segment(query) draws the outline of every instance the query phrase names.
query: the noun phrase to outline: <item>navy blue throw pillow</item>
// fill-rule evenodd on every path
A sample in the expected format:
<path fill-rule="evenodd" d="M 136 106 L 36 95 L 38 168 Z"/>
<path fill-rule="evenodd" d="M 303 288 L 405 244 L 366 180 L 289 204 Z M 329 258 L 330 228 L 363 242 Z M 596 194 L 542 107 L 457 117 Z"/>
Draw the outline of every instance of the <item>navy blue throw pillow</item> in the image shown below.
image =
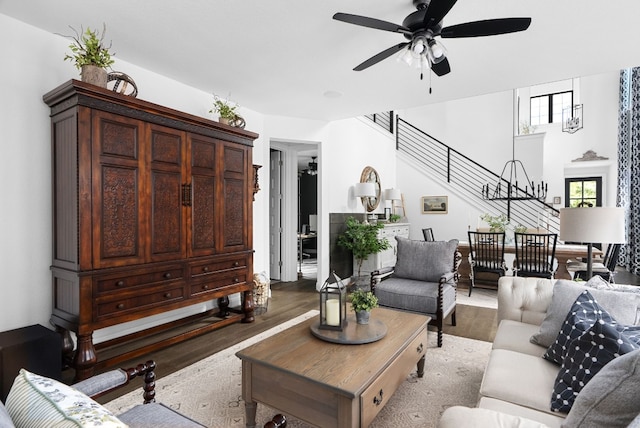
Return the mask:
<path fill-rule="evenodd" d="M 572 341 L 579 337 L 594 324 L 597 320 L 601 320 L 609 324 L 615 325 L 616 322 L 607 311 L 600 306 L 592 295 L 585 289 L 578 297 L 570 309 L 554 342 L 547 350 L 542 357 L 559 365 L 563 364 L 564 358 L 566 354 L 568 346 Z"/>
<path fill-rule="evenodd" d="M 577 396 L 584 387 L 606 364 L 618 357 L 636 349 L 640 349 L 640 326 L 611 325 L 602 320 L 598 320 L 580 337 L 572 341 L 568 347 L 561 369 L 557 376 L 551 399 L 551 411 L 565 413 L 569 412 Z"/>

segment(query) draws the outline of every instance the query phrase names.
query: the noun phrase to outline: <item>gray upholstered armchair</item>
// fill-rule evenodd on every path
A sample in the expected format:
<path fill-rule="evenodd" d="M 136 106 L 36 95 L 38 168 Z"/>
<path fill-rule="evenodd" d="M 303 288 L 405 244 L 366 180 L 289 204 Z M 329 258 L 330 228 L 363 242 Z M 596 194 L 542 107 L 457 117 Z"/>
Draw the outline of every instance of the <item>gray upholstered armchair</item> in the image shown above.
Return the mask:
<path fill-rule="evenodd" d="M 371 290 L 378 297 L 379 305 L 392 308 L 425 314 L 432 318 L 431 323 L 437 326 L 437 336 L 438 347 L 442 347 L 443 325 L 444 319 L 451 314 L 451 322 L 455 327 L 456 292 L 458 277 L 458 269 L 461 259 L 461 255 L 457 249 L 459 240 L 441 241 L 420 241 L 397 237 L 397 259 L 395 267 L 388 267 L 372 272 L 371 279 Z"/>

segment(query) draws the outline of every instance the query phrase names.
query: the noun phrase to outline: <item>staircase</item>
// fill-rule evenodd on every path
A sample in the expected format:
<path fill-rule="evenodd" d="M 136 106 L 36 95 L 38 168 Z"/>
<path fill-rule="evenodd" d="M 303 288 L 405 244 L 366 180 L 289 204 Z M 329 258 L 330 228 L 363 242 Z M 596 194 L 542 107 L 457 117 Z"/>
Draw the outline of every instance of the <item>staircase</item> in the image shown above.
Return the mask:
<path fill-rule="evenodd" d="M 508 215 L 511 219 L 511 224 L 532 227 L 538 224 L 539 219 L 544 219 L 540 227 L 544 227 L 552 233 L 559 233 L 559 211 L 549 204 L 536 199 L 517 201 L 490 201 L 482 198 L 482 186 L 488 183 L 493 185 L 499 180 L 500 176 L 407 122 L 397 116 L 396 121 L 396 149 L 427 174 L 442 184 L 447 184 L 452 191 L 465 200 L 476 206 L 484 206 L 492 212 Z M 503 186 L 507 186 L 507 182 L 503 179 Z M 519 189 L 523 194 L 525 189 Z"/>

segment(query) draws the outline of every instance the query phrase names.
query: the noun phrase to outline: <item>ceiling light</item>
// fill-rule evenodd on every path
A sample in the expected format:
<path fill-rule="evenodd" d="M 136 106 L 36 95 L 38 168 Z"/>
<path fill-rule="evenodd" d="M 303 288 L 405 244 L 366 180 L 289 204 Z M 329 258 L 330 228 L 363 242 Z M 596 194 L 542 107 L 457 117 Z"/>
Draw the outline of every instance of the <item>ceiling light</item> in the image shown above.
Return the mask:
<path fill-rule="evenodd" d="M 430 62 L 434 64 L 437 64 L 444 60 L 446 56 L 446 50 L 442 44 L 433 39 L 429 39 L 428 44 L 427 55 Z"/>
<path fill-rule="evenodd" d="M 317 175 L 317 162 L 315 161 L 316 157 L 317 156 L 313 156 L 312 158 L 312 162 L 309 162 L 308 165 L 308 169 L 305 170 L 307 174 L 314 176 Z"/>

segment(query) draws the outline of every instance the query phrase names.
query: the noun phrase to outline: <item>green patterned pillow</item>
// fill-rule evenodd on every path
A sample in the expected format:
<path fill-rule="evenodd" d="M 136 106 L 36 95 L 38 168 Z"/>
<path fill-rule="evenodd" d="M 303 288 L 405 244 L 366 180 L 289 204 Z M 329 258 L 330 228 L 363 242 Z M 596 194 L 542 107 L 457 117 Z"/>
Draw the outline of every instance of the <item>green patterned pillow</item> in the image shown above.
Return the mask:
<path fill-rule="evenodd" d="M 84 394 L 71 387 L 52 379 L 40 376 L 21 369 L 14 382 L 6 400 L 6 408 L 17 428 L 28 428 L 53 427 L 57 428 L 76 427 L 127 428 L 125 424 L 121 422 L 108 410 Z"/>

